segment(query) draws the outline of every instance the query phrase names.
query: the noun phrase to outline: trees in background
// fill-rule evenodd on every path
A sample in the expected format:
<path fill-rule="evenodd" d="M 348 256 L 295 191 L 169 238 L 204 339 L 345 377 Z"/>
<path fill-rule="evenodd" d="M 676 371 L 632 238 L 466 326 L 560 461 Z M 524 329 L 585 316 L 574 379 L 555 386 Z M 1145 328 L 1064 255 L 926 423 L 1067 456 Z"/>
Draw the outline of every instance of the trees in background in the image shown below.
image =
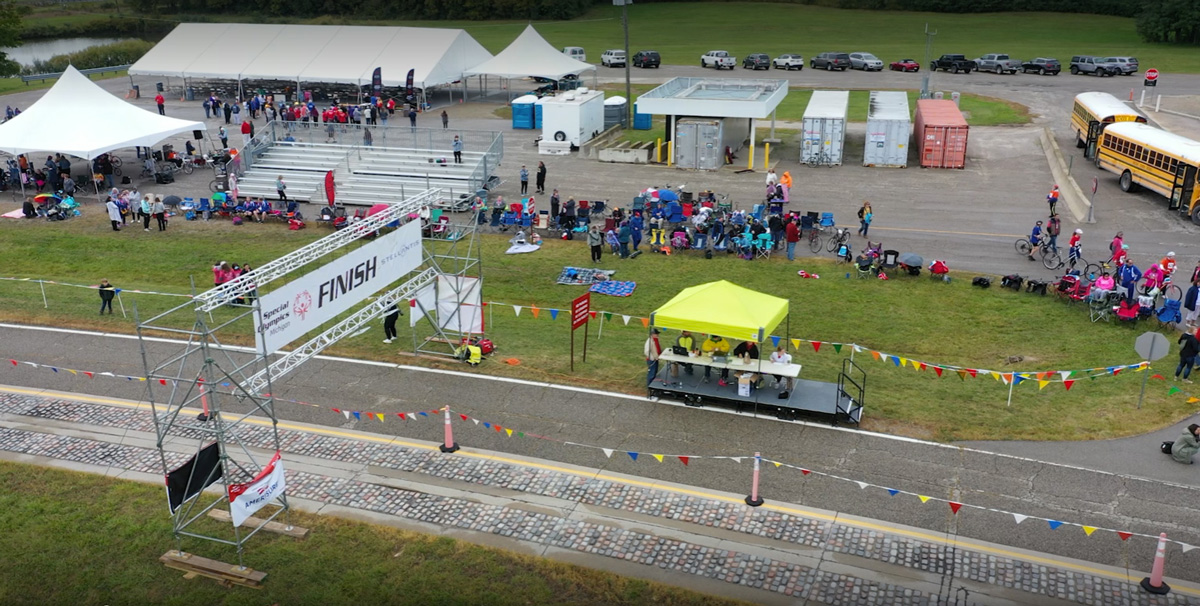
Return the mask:
<path fill-rule="evenodd" d="M 0 47 L 14 47 L 20 45 L 22 28 L 21 21 L 21 14 L 14 2 L 1 2 L 0 7 Z M 0 52 L 0 76 L 9 76 L 16 75 L 20 70 L 20 65 L 9 59 L 5 53 Z"/>

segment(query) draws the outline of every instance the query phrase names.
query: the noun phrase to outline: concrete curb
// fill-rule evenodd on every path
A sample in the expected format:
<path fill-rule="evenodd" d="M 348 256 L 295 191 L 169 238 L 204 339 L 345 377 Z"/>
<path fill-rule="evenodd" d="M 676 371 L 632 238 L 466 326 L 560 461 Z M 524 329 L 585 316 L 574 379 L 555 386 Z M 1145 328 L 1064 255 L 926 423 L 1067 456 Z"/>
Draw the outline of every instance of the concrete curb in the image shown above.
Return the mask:
<path fill-rule="evenodd" d="M 1039 143 L 1045 153 L 1053 177 L 1060 186 L 1060 201 L 1065 202 L 1077 222 L 1083 222 L 1086 218 L 1088 208 L 1090 204 L 1080 188 L 1068 171 L 1067 163 L 1048 126 L 1043 128 L 1039 136 Z"/>

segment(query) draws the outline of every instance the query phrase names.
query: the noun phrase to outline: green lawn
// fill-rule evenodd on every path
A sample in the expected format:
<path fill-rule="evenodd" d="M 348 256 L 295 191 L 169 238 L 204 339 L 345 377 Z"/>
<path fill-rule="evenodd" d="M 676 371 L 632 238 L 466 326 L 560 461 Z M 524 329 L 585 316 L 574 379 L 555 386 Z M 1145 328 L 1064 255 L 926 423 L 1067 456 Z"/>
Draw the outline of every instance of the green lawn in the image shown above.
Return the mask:
<path fill-rule="evenodd" d="M 205 578 L 185 580 L 181 572 L 164 567 L 157 558 L 175 546 L 160 486 L 16 463 L 0 462 L 0 522 L 5 530 L 0 539 L 0 603 L 13 606 L 59 604 L 263 605 L 268 604 L 605 604 L 712 605 L 737 603 L 655 583 L 436 536 L 323 516 L 291 513 L 293 523 L 312 529 L 305 542 L 263 532 L 252 540 L 245 555 L 247 565 L 269 573 L 262 589 L 224 588 Z M 193 540 L 183 545 L 207 557 L 236 563 L 236 554 L 228 547 Z"/>
<path fill-rule="evenodd" d="M 0 78 L 0 95 L 50 88 L 57 80 L 52 79 L 43 81 L 34 81 L 27 84 L 19 77 L 9 77 L 5 78 Z M 94 80 L 103 80 L 127 76 L 127 71 L 123 70 L 117 72 L 88 76 Z"/>
<path fill-rule="evenodd" d="M 566 309 L 583 288 L 553 284 L 564 265 L 588 265 L 585 244 L 550 239 L 539 253 L 506 256 L 507 236 L 482 236 L 485 299 L 505 304 L 488 306 L 489 334 L 501 350 L 480 372 L 638 393 L 645 383 L 641 347 L 645 334 L 639 320 L 685 287 L 722 277 L 791 300 L 791 320 L 777 335 L 851 343 L 922 361 L 1005 372 L 1071 370 L 1135 362 L 1131 340 L 1148 327 L 1088 322 L 1085 307 L 996 288 L 986 291 L 970 287 L 970 276 L 958 272 L 951 284 L 904 277 L 887 281 L 846 279 L 847 267 L 808 256 L 791 264 L 780 258 L 750 263 L 722 255 L 710 260 L 687 252 L 668 257 L 648 253 L 624 263 L 607 254 L 602 266 L 619 270 L 614 278 L 638 282 L 636 293 L 628 298 L 594 296 L 594 309 L 617 313 L 593 339 L 588 361 L 569 371 L 569 335 L 563 314 L 551 321 L 549 308 Z M 991 378 L 961 379 L 878 362 L 863 354 L 856 358 L 869 373 L 866 428 L 937 439 L 1095 439 L 1137 434 L 1171 423 L 1195 411 L 1183 395 L 1166 396 L 1166 383 L 1152 380 L 1144 408 L 1134 409 L 1142 374 L 1128 372 L 1078 383 L 1068 393 L 1059 382 L 1040 390 L 1034 380 L 1016 387 L 1011 408 L 1005 405 L 1008 388 Z M 137 230 L 112 233 L 100 209 L 90 205 L 84 217 L 61 224 L 15 221 L 0 222 L 0 258 L 6 259 L 5 275 L 94 285 L 104 276 L 121 288 L 188 292 L 190 274 L 200 289 L 209 284 L 210 266 L 219 259 L 259 265 L 325 234 L 321 227 L 292 233 L 280 225 L 231 226 L 227 221 L 175 223 L 167 234 Z M 132 332 L 133 322 L 116 316 L 96 317 L 98 297 L 93 291 L 47 285 L 48 309 L 36 284 L 0 281 L 0 320 Z M 377 329 L 338 344 L 332 351 L 340 355 L 409 363 L 414 360 L 381 343 Z M 835 382 L 844 357 L 826 348 L 815 354 L 806 343 L 797 354 L 807 378 Z M 144 317 L 181 300 L 124 293 L 121 298 L 128 310 L 136 304 Z M 251 327 L 241 324 L 222 340 L 249 343 Z M 797 268 L 822 274 L 819 280 L 799 279 Z M 1157 371 L 1169 376 L 1170 355 Z M 401 343 L 411 343 L 411 333 L 401 328 Z M 456 363 L 422 362 L 461 369 Z M 510 305 L 526 307 L 518 318 Z M 619 316 L 634 316 L 627 327 Z M 520 361 L 519 365 L 504 364 L 509 357 Z M 542 309 L 535 320 L 531 305 Z"/>

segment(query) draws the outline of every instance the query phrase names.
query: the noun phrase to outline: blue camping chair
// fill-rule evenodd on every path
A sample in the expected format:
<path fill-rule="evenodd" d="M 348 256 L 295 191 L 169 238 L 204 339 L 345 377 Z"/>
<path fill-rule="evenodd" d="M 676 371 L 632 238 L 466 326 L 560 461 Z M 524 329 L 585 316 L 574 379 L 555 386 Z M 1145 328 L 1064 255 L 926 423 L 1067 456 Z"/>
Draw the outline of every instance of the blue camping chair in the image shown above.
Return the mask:
<path fill-rule="evenodd" d="M 196 212 L 205 219 L 203 220 L 210 220 L 213 208 L 208 198 L 201 198 Z"/>
<path fill-rule="evenodd" d="M 1157 310 L 1156 315 L 1161 325 L 1178 324 L 1182 321 L 1181 308 L 1181 301 L 1173 299 L 1165 299 L 1162 307 Z"/>
<path fill-rule="evenodd" d="M 820 218 L 820 226 L 824 228 L 834 227 L 835 225 L 833 212 L 822 212 Z"/>
<path fill-rule="evenodd" d="M 773 248 L 773 239 L 769 233 L 762 233 L 754 240 L 754 246 L 757 256 L 763 258 L 769 258 Z"/>
<path fill-rule="evenodd" d="M 672 223 L 679 223 L 683 221 L 682 206 L 676 201 L 672 201 L 667 204 L 666 215 L 667 213 L 667 220 Z"/>
<path fill-rule="evenodd" d="M 504 226 L 510 226 L 515 225 L 519 222 L 517 215 L 513 210 L 504 212 L 500 223 Z"/>
<path fill-rule="evenodd" d="M 755 204 L 750 214 L 750 216 L 762 222 L 764 213 L 765 205 L 763 204 Z"/>
<path fill-rule="evenodd" d="M 708 234 L 696 232 L 691 248 L 694 250 L 706 250 L 708 247 Z"/>
<path fill-rule="evenodd" d="M 800 230 L 802 234 L 807 230 L 812 230 L 814 227 L 814 219 L 810 216 L 801 216 L 800 226 Z"/>
<path fill-rule="evenodd" d="M 533 215 L 530 213 L 522 213 L 520 220 L 520 226 L 526 228 L 531 227 L 533 219 Z"/>

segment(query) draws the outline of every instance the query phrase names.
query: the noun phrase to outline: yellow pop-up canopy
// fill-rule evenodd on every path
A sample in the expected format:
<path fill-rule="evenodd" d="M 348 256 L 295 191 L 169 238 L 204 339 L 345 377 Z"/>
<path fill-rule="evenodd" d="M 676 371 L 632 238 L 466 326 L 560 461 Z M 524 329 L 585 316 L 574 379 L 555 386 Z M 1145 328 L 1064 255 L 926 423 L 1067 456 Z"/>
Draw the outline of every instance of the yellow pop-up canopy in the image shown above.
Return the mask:
<path fill-rule="evenodd" d="M 763 342 L 788 314 L 788 300 L 748 289 L 723 280 L 686 288 L 650 316 L 651 327 L 690 331 L 705 334 L 715 334 L 731 339 Z"/>

